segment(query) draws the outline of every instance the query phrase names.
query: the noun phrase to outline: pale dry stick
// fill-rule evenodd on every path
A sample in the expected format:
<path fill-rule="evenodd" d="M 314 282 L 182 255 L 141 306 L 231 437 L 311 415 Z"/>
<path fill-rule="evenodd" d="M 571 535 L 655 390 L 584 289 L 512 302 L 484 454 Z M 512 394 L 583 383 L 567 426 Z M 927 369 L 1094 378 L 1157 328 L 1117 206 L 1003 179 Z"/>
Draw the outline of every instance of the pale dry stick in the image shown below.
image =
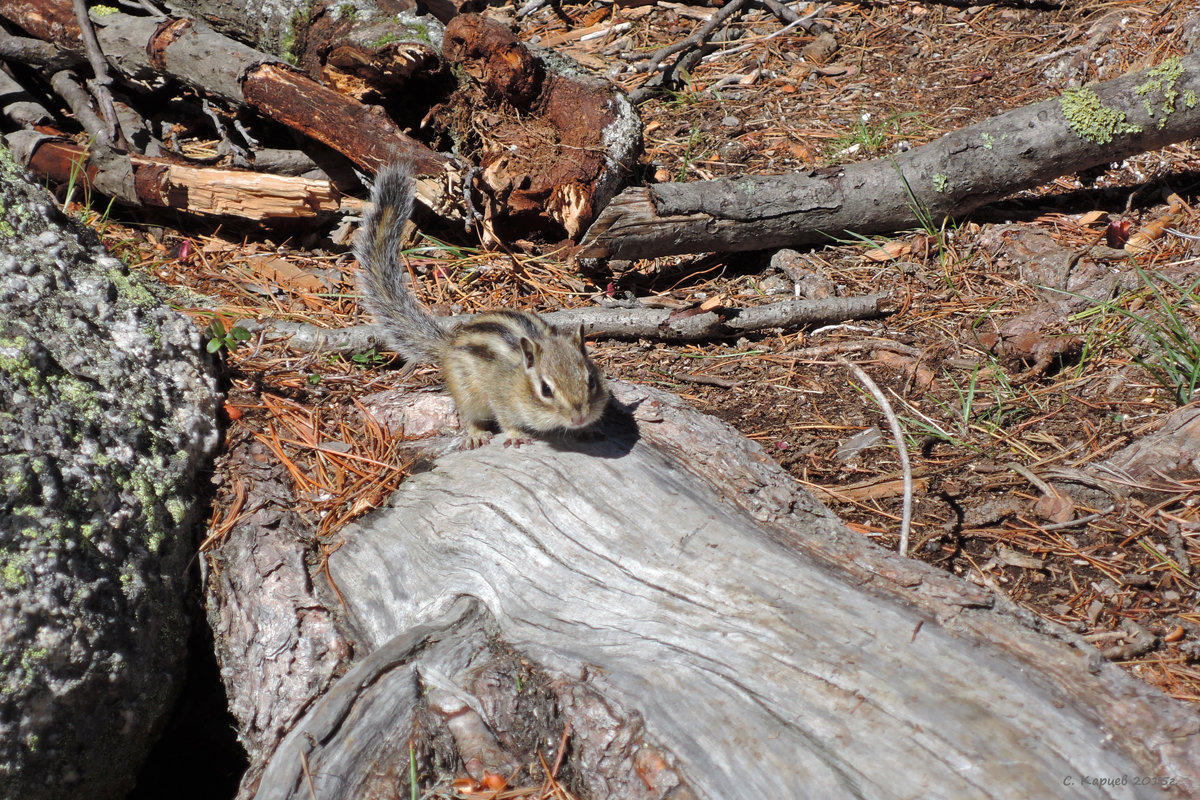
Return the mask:
<path fill-rule="evenodd" d="M 1109 505 L 1109 506 L 1095 513 L 1060 523 L 1056 523 L 1039 526 L 1040 530 L 1047 531 L 1055 531 L 1075 527 L 1084 526 L 1111 513 L 1116 509 L 1116 505 Z"/>
<path fill-rule="evenodd" d="M 826 6 L 821 6 L 816 10 L 802 18 L 798 18 L 791 21 L 783 27 L 771 33 L 734 47 L 706 55 L 701 60 L 706 63 L 735 54 L 742 52 L 771 39 L 789 32 L 800 25 L 806 28 L 810 22 L 824 12 Z"/>
<path fill-rule="evenodd" d="M 875 382 L 857 365 L 844 358 L 837 358 L 839 362 L 846 366 L 872 395 L 880 406 L 890 426 L 901 463 L 904 487 L 903 492 L 903 506 L 899 547 L 899 555 L 907 556 L 911 525 L 913 488 L 911 467 L 900 424 L 886 397 Z"/>

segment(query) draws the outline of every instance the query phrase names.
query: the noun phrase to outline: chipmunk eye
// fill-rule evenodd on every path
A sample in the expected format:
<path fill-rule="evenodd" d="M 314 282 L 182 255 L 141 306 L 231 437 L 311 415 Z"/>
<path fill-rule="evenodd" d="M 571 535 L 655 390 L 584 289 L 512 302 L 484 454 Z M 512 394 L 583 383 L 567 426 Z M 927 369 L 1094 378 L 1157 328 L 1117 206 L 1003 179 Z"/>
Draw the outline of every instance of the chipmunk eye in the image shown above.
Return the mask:
<path fill-rule="evenodd" d="M 552 388 L 546 381 L 542 381 L 540 389 L 541 394 L 544 398 L 548 399 L 552 398 L 554 393 Z"/>

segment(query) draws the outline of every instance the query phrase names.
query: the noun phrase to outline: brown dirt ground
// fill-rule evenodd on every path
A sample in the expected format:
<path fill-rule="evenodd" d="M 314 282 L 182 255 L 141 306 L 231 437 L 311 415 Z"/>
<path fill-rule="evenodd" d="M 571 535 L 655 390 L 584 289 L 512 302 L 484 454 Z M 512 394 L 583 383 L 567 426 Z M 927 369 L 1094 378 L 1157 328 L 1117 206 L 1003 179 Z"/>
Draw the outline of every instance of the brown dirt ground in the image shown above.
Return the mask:
<path fill-rule="evenodd" d="M 1005 218 L 1073 249 L 1096 242 L 1110 221 L 1128 220 L 1135 231 L 1163 213 L 1168 190 L 1193 204 L 1200 184 L 1200 141 L 1190 141 L 1025 192 L 959 226 L 895 234 L 896 260 L 871 261 L 862 242 L 804 250 L 796 263 L 844 295 L 887 290 L 903 300 L 902 310 L 888 318 L 817 331 L 783 331 L 741 340 L 689 344 L 595 341 L 592 350 L 608 376 L 662 386 L 742 430 L 809 487 L 855 491 L 851 501 L 826 500 L 852 527 L 886 547 L 896 547 L 901 511 L 898 459 L 880 409 L 834 358 L 839 348 L 880 383 L 906 428 L 918 487 L 914 506 L 912 554 L 970 580 L 991 585 L 1021 605 L 1083 634 L 1142 679 L 1181 699 L 1200 704 L 1200 587 L 1190 564 L 1200 562 L 1200 480 L 1192 480 L 1157 506 L 1131 502 L 1110 510 L 1080 506 L 1074 526 L 1054 526 L 1033 509 L 1040 492 L 1007 465 L 1014 461 L 1038 474 L 1108 456 L 1179 404 L 1123 346 L 1135 341 L 1135 323 L 1117 311 L 1062 317 L 1053 333 L 1078 336 L 1081 344 L 1039 371 L 1018 360 L 993 358 L 974 335 L 1028 311 L 1038 295 L 1018 274 L 1018 259 L 995 258 L 982 241 Z M 1073 83 L 1108 79 L 1189 51 L 1187 36 L 1200 42 L 1200 18 L 1190 1 L 1067 2 L 1061 9 L 863 2 L 827 6 L 823 17 L 840 45 L 822 76 L 799 55 L 814 35 L 795 30 L 768 38 L 782 27 L 772 15 L 754 12 L 737 23 L 746 49 L 717 56 L 695 68 L 686 87 L 643 104 L 647 180 L 681 180 L 804 169 L 891 153 L 1007 110 L 1054 96 Z M 352 442 L 358 456 L 394 465 L 395 449 L 379 432 L 350 430 L 354 399 L 383 388 L 437 383 L 428 370 L 407 377 L 377 356 L 347 360 L 250 342 L 228 356 L 230 439 L 255 435 L 274 442 L 326 532 L 379 502 L 403 477 L 400 471 L 314 452 L 312 441 Z M 355 301 L 351 260 L 343 250 L 302 249 L 295 241 L 229 242 L 195 228 L 138 230 L 110 221 L 103 231 L 110 244 L 163 279 L 215 298 L 221 319 L 274 317 L 335 327 L 365 322 Z M 688 303 L 718 295 L 727 306 L 753 305 L 793 291 L 793 281 L 768 268 L 768 255 L 681 257 L 646 263 L 597 287 L 550 255 L 507 256 L 446 247 L 417 260 L 427 295 L 446 308 L 468 310 L 500 305 L 542 310 L 591 304 L 602 291 L 661 295 Z M 634 19 L 628 32 L 564 48 L 601 74 L 624 54 L 646 54 L 691 32 L 698 23 L 683 8 L 663 6 Z M 1184 282 L 1200 271 L 1200 215 L 1184 204 L 1168 233 L 1136 260 L 1145 271 L 1167 269 Z M 613 18 L 612 6 L 563 4 L 559 13 L 543 9 L 520 24 L 523 39 L 566 31 Z M 848 438 L 874 425 L 884 433 L 883 441 L 845 460 L 836 455 Z M 1178 311 L 1194 338 L 1200 307 L 1195 287 Z M 1115 306 L 1145 313 L 1155 303 L 1144 291 L 1122 295 Z M 1157 637 L 1149 649 L 1127 647 L 1129 620 Z M 213 519 L 218 526 L 232 518 L 237 504 L 229 504 Z M 633 89 L 642 77 L 628 74 L 616 80 Z M 707 89 L 728 76 L 740 76 L 714 93 Z M 206 325 L 213 316 L 191 310 Z"/>

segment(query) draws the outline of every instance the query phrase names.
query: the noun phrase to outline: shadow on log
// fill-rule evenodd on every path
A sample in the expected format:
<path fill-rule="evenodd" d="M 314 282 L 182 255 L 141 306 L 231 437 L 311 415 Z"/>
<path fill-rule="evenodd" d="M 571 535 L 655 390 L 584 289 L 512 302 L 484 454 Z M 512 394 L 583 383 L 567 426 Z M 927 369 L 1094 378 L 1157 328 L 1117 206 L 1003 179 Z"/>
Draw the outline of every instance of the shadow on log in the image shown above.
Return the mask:
<path fill-rule="evenodd" d="M 509 741 L 496 710 L 513 685 L 479 680 L 475 670 L 490 648 L 512 648 L 542 669 L 571 739 L 568 761 L 593 797 L 779 798 L 792 796 L 993 798 L 1170 796 L 1174 790 L 1131 783 L 1138 775 L 1195 787 L 1200 779 L 1200 727 L 1193 711 L 1123 673 L 1064 629 L 1028 617 L 984 589 L 889 553 L 848 531 L 749 440 L 671 397 L 644 387 L 615 387 L 625 412 L 609 416 L 602 439 L 449 453 L 406 482 L 384 509 L 346 528 L 328 563 L 351 637 L 363 659 L 293 727 L 262 776 L 257 797 L 364 797 L 406 786 L 410 741 L 417 750 L 430 706 L 447 719 L 477 718 L 475 737 L 454 733 L 468 768 L 501 768 Z M 425 395 L 414 403 L 449 412 L 449 398 Z"/>

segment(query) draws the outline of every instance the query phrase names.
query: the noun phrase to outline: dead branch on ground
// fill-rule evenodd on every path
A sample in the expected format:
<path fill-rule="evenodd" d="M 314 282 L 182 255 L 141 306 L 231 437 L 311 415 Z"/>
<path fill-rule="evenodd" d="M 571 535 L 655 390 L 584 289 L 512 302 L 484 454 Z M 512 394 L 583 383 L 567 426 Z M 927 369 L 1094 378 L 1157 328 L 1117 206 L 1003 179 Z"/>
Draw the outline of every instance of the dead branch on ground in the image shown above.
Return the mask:
<path fill-rule="evenodd" d="M 836 239 L 923 226 L 938 229 L 945 219 L 958 218 L 983 205 L 1065 173 L 1082 170 L 1200 135 L 1200 52 L 1148 69 L 1007 113 L 954 132 L 921 147 L 886 158 L 797 174 L 663 184 L 627 189 L 607 207 L 583 238 L 581 258 L 634 259 L 682 253 L 740 251 L 829 242 Z"/>

